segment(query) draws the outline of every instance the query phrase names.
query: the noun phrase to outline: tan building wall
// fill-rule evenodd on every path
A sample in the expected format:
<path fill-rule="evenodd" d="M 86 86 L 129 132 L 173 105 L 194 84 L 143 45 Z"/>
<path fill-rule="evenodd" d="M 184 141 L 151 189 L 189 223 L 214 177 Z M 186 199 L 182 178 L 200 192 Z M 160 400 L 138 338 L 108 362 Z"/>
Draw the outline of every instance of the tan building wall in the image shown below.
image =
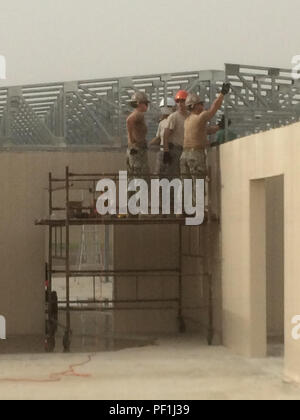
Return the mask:
<path fill-rule="evenodd" d="M 180 267 L 179 258 L 180 254 L 179 243 L 179 226 L 159 225 L 155 226 L 114 227 L 114 261 L 116 270 L 138 270 L 145 269 L 158 270 L 158 274 L 154 276 L 144 275 L 128 277 L 117 277 L 115 285 L 115 298 L 119 300 L 136 299 L 179 299 L 179 278 L 175 275 L 167 276 L 159 273 L 160 270 L 172 270 Z M 208 280 L 206 275 L 203 256 L 205 255 L 205 227 L 182 227 L 182 312 L 187 332 L 192 332 L 207 337 L 208 321 Z M 127 310 L 121 309 L 114 314 L 115 333 L 132 334 L 173 334 L 179 332 L 178 313 L 178 304 L 167 303 L 140 303 L 132 306 L 137 310 Z M 219 225 L 215 225 L 212 233 L 214 256 L 213 263 L 214 309 L 214 344 L 221 344 L 221 286 L 219 244 Z M 119 305 L 119 308 L 125 308 L 129 305 Z"/>
<path fill-rule="evenodd" d="M 127 227 L 114 227 L 114 265 L 116 270 L 157 270 L 157 274 L 122 277 L 116 277 L 114 292 L 116 300 L 153 300 L 178 299 L 178 278 L 174 275 L 164 276 L 159 270 L 173 270 L 178 267 L 179 255 L 179 236 L 177 226 L 160 225 L 148 226 L 139 225 Z M 162 333 L 171 334 L 177 332 L 177 303 L 149 303 L 119 304 L 114 317 L 114 325 L 116 334 L 153 334 Z M 129 306 L 137 310 L 125 310 Z"/>
<path fill-rule="evenodd" d="M 44 333 L 44 316 L 45 240 L 46 229 L 34 226 L 35 219 L 47 217 L 46 202 L 46 190 L 48 183 L 48 174 L 51 170 L 57 176 L 64 176 L 65 167 L 69 165 L 72 171 L 87 172 L 105 172 L 110 173 L 126 167 L 124 153 L 116 152 L 63 152 L 27 152 L 0 152 L 1 201 L 0 212 L 0 265 L 1 269 L 0 286 L 0 313 L 7 318 L 7 335 L 31 335 Z"/>
<path fill-rule="evenodd" d="M 265 357 L 267 350 L 267 329 L 280 331 L 281 320 L 272 315 L 272 305 L 267 309 L 267 297 L 271 292 L 278 302 L 277 309 L 279 311 L 282 293 L 280 283 L 283 264 L 280 246 L 283 228 L 279 225 L 282 211 L 274 209 L 280 205 L 281 187 L 267 183 L 265 179 L 283 175 L 284 179 L 284 286 L 285 368 L 285 377 L 300 382 L 300 342 L 292 339 L 292 318 L 300 313 L 300 288 L 299 284 L 300 260 L 298 255 L 300 247 L 300 197 L 299 190 L 300 168 L 300 124 L 295 124 L 290 126 L 256 135 L 226 144 L 221 149 L 222 195 L 222 247 L 223 265 L 222 270 L 223 292 L 223 333 L 225 345 L 240 354 L 255 357 Z M 273 232 L 269 220 L 279 220 L 279 224 Z M 272 188 L 278 191 L 278 195 L 272 194 Z M 278 238 L 278 246 L 273 242 Z M 274 284 L 271 286 L 271 278 Z"/>
<path fill-rule="evenodd" d="M 211 223 L 211 243 L 210 250 L 207 249 L 207 226 L 193 227 L 183 227 L 182 232 L 181 256 L 182 272 L 182 312 L 187 333 L 196 333 L 207 338 L 208 328 L 208 296 L 209 288 L 207 272 L 204 262 L 207 253 L 211 252 L 211 257 L 213 292 L 213 327 L 214 331 L 213 344 L 220 344 L 222 340 L 222 305 L 220 227 L 220 223 Z M 161 270 L 178 268 L 180 264 L 179 259 L 179 226 L 160 225 L 154 226 L 118 227 L 114 229 L 114 261 L 116 270 L 137 269 L 152 269 Z M 137 310 L 132 311 L 120 310 L 115 313 L 115 333 L 152 334 L 162 333 L 171 334 L 179 332 L 178 313 L 178 306 L 172 303 L 136 304 Z M 115 296 L 118 300 L 135 299 L 175 299 L 179 297 L 178 276 L 157 275 L 152 277 L 148 276 L 117 278 L 115 286 Z M 219 185 L 216 161 L 217 150 L 213 149 L 212 154 L 213 174 L 212 178 L 213 186 L 212 208 L 215 215 L 219 215 Z M 140 310 L 144 307 L 150 309 Z M 124 308 L 126 304 L 120 306 Z"/>
<path fill-rule="evenodd" d="M 267 260 L 266 264 L 267 272 L 267 332 L 270 342 L 284 342 L 284 176 L 267 179 L 265 183 L 266 191 L 266 256 Z"/>
<path fill-rule="evenodd" d="M 47 229 L 34 225 L 35 219 L 47 217 L 47 197 L 48 175 L 50 171 L 58 177 L 63 177 L 67 164 L 72 172 L 103 172 L 110 173 L 125 169 L 125 161 L 124 152 L 102 152 L 98 151 L 84 152 L 51 151 L 35 152 L 28 151 L 16 152 L 0 152 L 1 195 L 2 197 L 0 235 L 1 246 L 0 251 L 1 277 L 0 282 L 0 313 L 7 318 L 8 335 L 36 335 L 44 333 L 44 301 L 45 257 L 47 245 Z M 113 250 L 114 268 L 121 269 L 157 268 L 162 269 L 179 267 L 179 242 L 178 227 L 163 226 L 139 227 L 114 228 Z M 187 330 L 206 333 L 207 325 L 207 289 L 205 281 L 202 256 L 204 251 L 202 228 L 185 228 L 183 236 L 183 313 L 187 326 Z M 174 333 L 178 331 L 178 325 L 176 304 L 172 310 L 116 311 L 114 318 L 114 333 Z M 116 278 L 114 290 L 116 299 L 136 299 L 138 289 L 138 299 L 173 299 L 178 297 L 178 279 L 175 275 L 138 278 Z M 218 308 L 215 318 L 217 335 L 215 341 L 220 343 L 220 313 L 221 301 L 218 297 Z M 81 333 L 83 323 L 78 314 L 72 315 L 74 329 L 78 324 Z M 79 242 L 80 231 L 72 229 L 71 241 Z M 63 199 L 63 193 L 58 192 L 58 201 Z M 168 308 L 170 304 L 159 305 Z M 151 155 L 152 165 L 155 156 Z M 63 202 L 55 203 L 60 206 Z"/>

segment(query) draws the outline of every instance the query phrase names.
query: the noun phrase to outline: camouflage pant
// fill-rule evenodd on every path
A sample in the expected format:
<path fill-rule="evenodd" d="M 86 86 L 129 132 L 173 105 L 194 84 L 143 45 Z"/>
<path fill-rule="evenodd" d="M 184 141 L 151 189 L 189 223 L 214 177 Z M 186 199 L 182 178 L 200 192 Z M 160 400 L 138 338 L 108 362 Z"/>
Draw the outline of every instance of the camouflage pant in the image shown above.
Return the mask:
<path fill-rule="evenodd" d="M 146 148 L 144 149 L 134 149 L 136 153 L 132 154 L 131 149 L 127 149 L 127 164 L 128 180 L 128 184 L 136 179 L 136 178 L 143 179 L 149 184 L 150 179 L 149 178 L 150 171 L 148 159 L 148 153 Z M 134 192 L 128 192 L 128 199 L 134 195 Z"/>
<path fill-rule="evenodd" d="M 128 149 L 127 154 L 127 166 L 128 178 L 131 179 L 135 177 L 142 177 L 142 175 L 146 175 L 150 173 L 148 159 L 148 154 L 146 149 L 136 149 L 136 153 L 131 155 L 131 151 L 132 150 Z"/>
<path fill-rule="evenodd" d="M 180 158 L 182 154 L 182 147 L 178 146 L 174 146 L 174 148 L 170 149 L 170 154 L 172 159 L 172 163 L 170 164 L 165 164 L 163 160 L 164 156 L 164 152 L 162 151 L 158 153 L 157 161 L 156 166 L 156 174 L 158 175 L 162 175 L 168 177 L 178 177 L 180 174 Z"/>
<path fill-rule="evenodd" d="M 205 179 L 207 174 L 206 156 L 204 150 L 195 150 L 185 150 L 182 155 L 180 161 L 180 166 L 182 179 L 193 179 L 193 203 L 195 206 L 196 200 L 196 179 Z"/>

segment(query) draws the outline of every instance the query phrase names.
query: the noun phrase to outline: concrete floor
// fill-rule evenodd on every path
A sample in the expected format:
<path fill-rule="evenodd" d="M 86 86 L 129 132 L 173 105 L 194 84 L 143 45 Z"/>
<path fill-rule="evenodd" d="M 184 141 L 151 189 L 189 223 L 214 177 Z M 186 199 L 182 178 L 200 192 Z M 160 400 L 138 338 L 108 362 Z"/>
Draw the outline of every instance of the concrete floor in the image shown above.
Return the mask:
<path fill-rule="evenodd" d="M 151 399 L 199 400 L 268 399 L 300 400 L 300 387 L 282 381 L 283 359 L 277 357 L 261 360 L 250 360 L 233 355 L 223 347 L 208 348 L 196 338 L 184 337 L 163 339 L 153 346 L 94 354 L 95 355 L 79 354 L 0 355 L 0 399 L 124 399 L 146 400 Z M 69 366 L 83 364 L 76 367 Z"/>

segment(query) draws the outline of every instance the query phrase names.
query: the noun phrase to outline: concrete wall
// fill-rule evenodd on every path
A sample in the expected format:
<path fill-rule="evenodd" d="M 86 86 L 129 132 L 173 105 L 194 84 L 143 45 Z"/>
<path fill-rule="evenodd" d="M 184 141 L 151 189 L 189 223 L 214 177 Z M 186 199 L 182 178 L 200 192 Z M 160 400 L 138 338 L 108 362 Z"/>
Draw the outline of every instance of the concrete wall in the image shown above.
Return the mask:
<path fill-rule="evenodd" d="M 173 270 L 178 268 L 179 256 L 179 240 L 178 227 L 165 225 L 146 226 L 139 225 L 127 227 L 114 227 L 114 265 L 116 270 Z M 170 334 L 175 333 L 178 329 L 176 303 L 149 303 L 127 304 L 118 304 L 119 310 L 115 313 L 114 320 L 115 333 L 120 334 L 158 334 L 165 333 Z M 178 299 L 178 278 L 174 275 L 159 275 L 146 275 L 122 277 L 117 277 L 115 284 L 115 299 L 120 300 L 145 300 Z M 125 310 L 129 306 L 137 310 Z"/>
<path fill-rule="evenodd" d="M 0 211 L 0 265 L 1 269 L 0 282 L 0 313 L 7 318 L 7 335 L 31 335 L 44 333 L 44 282 L 45 274 L 44 270 L 45 256 L 45 228 L 33 226 L 35 219 L 42 218 L 47 215 L 45 203 L 45 190 L 48 184 L 48 174 L 51 170 L 57 176 L 64 176 L 64 169 L 68 164 L 72 171 L 87 172 L 106 172 L 110 173 L 125 168 L 125 162 L 124 153 L 104 152 L 69 152 L 65 151 L 53 152 L 4 152 L 0 153 L 1 202 Z"/>
<path fill-rule="evenodd" d="M 187 332 L 194 333 L 207 337 L 208 323 L 208 298 L 209 286 L 204 257 L 211 253 L 211 267 L 213 287 L 213 304 L 214 344 L 220 344 L 222 340 L 222 317 L 221 304 L 222 298 L 221 275 L 220 236 L 220 226 L 218 222 L 213 222 L 210 229 L 210 249 L 207 249 L 207 240 L 208 226 L 192 227 L 183 227 L 181 248 L 182 252 L 182 298 L 183 316 Z M 158 226 L 115 227 L 114 244 L 114 262 L 116 270 L 137 269 L 173 269 L 179 267 L 179 226 L 160 225 Z M 115 333 L 154 334 L 169 334 L 178 332 L 179 328 L 177 306 L 169 303 L 157 304 L 136 304 L 137 310 L 124 310 L 127 304 L 119 305 L 121 309 L 115 313 Z M 157 276 L 117 278 L 115 286 L 115 297 L 120 300 L 133 299 L 174 299 L 179 297 L 178 276 Z M 211 153 L 212 179 L 212 207 L 215 215 L 219 215 L 219 176 L 216 162 L 218 158 L 218 150 L 214 149 Z M 141 311 L 142 307 L 151 309 Z"/>
<path fill-rule="evenodd" d="M 299 361 L 300 343 L 292 338 L 292 318 L 300 313 L 300 285 L 299 281 L 300 265 L 299 253 L 300 245 L 300 197 L 299 190 L 300 168 L 300 124 L 295 124 L 290 126 L 256 135 L 226 144 L 221 147 L 222 197 L 223 305 L 223 326 L 224 344 L 236 352 L 247 356 L 260 357 L 266 356 L 267 326 L 267 262 L 266 251 L 268 240 L 266 214 L 268 209 L 265 179 L 284 174 L 284 259 L 285 295 L 284 301 L 285 311 L 285 374 L 287 378 L 300 382 L 300 365 Z M 282 271 L 282 261 L 273 258 L 274 270 Z"/>
<path fill-rule="evenodd" d="M 171 270 L 179 267 L 179 226 L 160 225 L 156 226 L 114 227 L 114 261 L 116 270 L 139 269 Z M 205 242 L 206 227 L 184 227 L 182 233 L 182 296 L 183 316 L 187 331 L 207 336 L 208 322 L 208 279 L 205 272 L 204 257 L 206 255 Z M 179 331 L 177 304 L 171 303 L 145 303 L 133 305 L 137 310 L 124 310 L 128 304 L 117 305 L 121 309 L 115 313 L 115 333 L 148 334 L 171 334 Z M 179 285 L 178 276 L 174 275 L 169 276 L 159 275 L 153 276 L 117 277 L 115 285 L 115 298 L 119 300 L 134 299 L 177 299 L 179 295 Z M 221 300 L 219 248 L 219 225 L 214 225 L 212 231 L 214 257 L 213 272 L 214 294 L 214 343 L 218 345 L 221 341 Z"/>
<path fill-rule="evenodd" d="M 48 216 L 48 195 L 47 191 L 49 171 L 62 178 L 67 164 L 73 172 L 117 172 L 125 167 L 124 152 L 81 152 L 54 151 L 34 152 L 29 151 L 15 152 L 0 152 L 0 164 L 2 205 L 0 209 L 1 224 L 0 229 L 0 262 L 1 266 L 0 289 L 0 313 L 7 318 L 8 336 L 44 334 L 44 267 L 47 244 L 47 229 L 34 225 L 34 220 Z M 178 227 L 163 226 L 139 227 L 119 227 L 114 229 L 114 268 L 119 269 L 138 269 L 142 268 L 173 269 L 179 267 L 179 235 Z M 188 331 L 206 333 L 207 325 L 207 292 L 203 264 L 204 245 L 202 228 L 185 228 L 183 234 L 183 297 L 184 315 Z M 114 328 L 116 333 L 174 333 L 178 331 L 177 309 L 175 304 L 148 304 L 154 310 L 117 311 L 114 317 Z M 116 299 L 135 299 L 138 293 L 139 299 L 176 299 L 178 295 L 178 276 L 147 277 L 140 278 L 116 278 L 114 290 Z M 216 341 L 220 342 L 220 309 L 218 309 L 215 317 L 217 336 Z M 78 243 L 81 232 L 72 230 L 71 241 Z M 56 205 L 63 204 L 64 193 L 57 193 Z M 79 322 L 74 314 L 74 325 L 83 325 L 81 317 Z M 220 297 L 216 291 L 215 297 L 220 308 Z M 168 310 L 156 310 L 159 305 Z M 151 155 L 152 162 L 155 156 Z"/>
<path fill-rule="evenodd" d="M 266 195 L 266 256 L 267 260 L 266 264 L 267 268 L 267 332 L 270 342 L 283 342 L 284 338 L 284 176 L 269 178 L 265 181 Z"/>
<path fill-rule="evenodd" d="M 213 344 L 217 345 L 222 343 L 222 298 L 221 275 L 220 236 L 220 225 L 217 223 L 212 223 L 209 229 L 209 234 L 207 224 L 200 227 L 184 228 L 183 233 L 183 308 L 183 312 L 188 331 L 200 334 L 207 339 L 208 333 L 209 321 L 208 314 L 209 292 L 209 285 L 208 268 L 205 263 L 205 259 L 211 252 L 211 267 L 213 294 Z M 210 235 L 211 240 L 211 244 L 208 249 L 207 235 Z"/>

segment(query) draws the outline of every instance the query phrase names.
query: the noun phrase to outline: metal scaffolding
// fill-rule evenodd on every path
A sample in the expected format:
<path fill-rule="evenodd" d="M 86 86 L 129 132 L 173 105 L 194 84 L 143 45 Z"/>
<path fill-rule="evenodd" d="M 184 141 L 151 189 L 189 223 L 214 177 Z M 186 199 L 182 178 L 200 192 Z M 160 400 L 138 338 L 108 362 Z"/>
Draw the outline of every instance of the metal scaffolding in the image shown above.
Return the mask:
<path fill-rule="evenodd" d="M 93 202 L 95 193 L 94 187 L 97 180 L 108 177 L 117 180 L 120 175 L 88 174 L 72 174 L 67 167 L 65 178 L 59 179 L 49 174 L 49 219 L 36 221 L 36 225 L 48 226 L 49 230 L 48 262 L 46 272 L 46 351 L 53 351 L 55 347 L 55 339 L 57 328 L 62 327 L 65 331 L 63 341 L 64 350 L 69 352 L 72 338 L 71 313 L 75 311 L 87 312 L 94 311 L 133 310 L 131 309 L 148 310 L 147 305 L 159 304 L 162 310 L 171 309 L 177 311 L 179 330 L 185 330 L 182 312 L 182 271 L 181 252 L 182 236 L 181 230 L 184 218 L 179 219 L 147 218 L 143 220 L 136 218 L 100 217 L 96 214 L 94 206 L 81 206 L 79 210 L 71 200 L 71 194 L 78 185 L 90 194 Z M 96 226 L 121 225 L 136 226 L 142 223 L 143 225 L 164 224 L 178 225 L 179 233 L 179 260 L 178 267 L 171 267 L 164 269 L 122 270 L 108 269 L 92 266 L 86 269 L 72 265 L 70 253 L 70 231 L 73 226 Z M 97 277 L 121 277 L 157 276 L 161 277 L 174 276 L 178 279 L 178 297 L 161 299 L 141 299 L 137 295 L 136 299 L 124 300 L 113 299 L 109 301 L 93 299 L 72 301 L 70 281 L 73 278 L 81 279 L 85 277 Z M 65 284 L 66 300 L 58 301 L 57 294 L 53 290 L 53 280 L 57 275 L 65 278 Z M 65 194 L 65 203 L 64 207 L 55 206 L 54 193 L 63 189 Z M 65 312 L 66 316 L 65 325 L 61 326 L 58 319 L 58 312 Z M 136 304 L 144 304 L 140 309 Z M 159 305 L 155 310 L 160 309 Z"/>
<path fill-rule="evenodd" d="M 55 337 L 59 326 L 64 330 L 63 347 L 66 352 L 70 350 L 72 333 L 71 313 L 75 311 L 87 312 L 92 311 L 96 312 L 142 310 L 161 311 L 175 311 L 178 323 L 178 331 L 183 334 L 186 330 L 183 300 L 183 276 L 190 277 L 183 270 L 183 228 L 185 224 L 185 216 L 176 217 L 172 215 L 167 217 L 159 216 L 141 216 L 136 217 L 106 216 L 101 216 L 97 214 L 95 206 L 95 181 L 110 178 L 117 181 L 120 174 L 81 174 L 71 173 L 68 167 L 64 178 L 55 178 L 49 173 L 49 218 L 35 221 L 37 226 L 48 226 L 48 261 L 46 265 L 46 351 L 54 351 L 56 343 Z M 71 260 L 70 243 L 71 229 L 77 226 L 130 226 L 136 229 L 140 226 L 162 225 L 178 226 L 178 261 L 175 267 L 136 269 L 125 269 L 119 270 L 112 267 L 97 265 L 86 267 L 74 265 Z M 165 296 L 159 299 L 147 299 L 137 296 L 130 299 L 96 299 L 94 295 L 93 299 L 71 300 L 71 279 L 75 278 L 79 281 L 85 278 L 105 277 L 109 278 L 131 278 L 158 277 L 163 279 L 172 276 L 176 282 L 177 296 Z M 206 191 L 208 202 L 208 213 L 206 217 L 206 227 L 204 235 L 205 240 L 204 255 L 198 256 L 204 263 L 204 276 L 207 282 L 208 292 L 207 302 L 204 307 L 197 308 L 206 310 L 208 319 L 206 329 L 208 345 L 212 345 L 214 336 L 214 299 L 213 292 L 211 223 L 212 225 L 211 186 Z M 81 202 L 80 208 L 72 199 L 73 193 L 78 192 L 78 188 L 85 190 L 92 199 L 93 205 L 88 206 Z M 65 278 L 65 300 L 59 300 L 53 288 L 53 280 L 58 277 Z M 60 191 L 64 193 L 64 205 L 57 205 L 55 193 Z M 60 325 L 58 316 L 61 311 L 67 316 L 64 325 Z M 158 175 L 148 176 L 156 179 Z M 212 185 L 209 180 L 208 185 Z"/>

